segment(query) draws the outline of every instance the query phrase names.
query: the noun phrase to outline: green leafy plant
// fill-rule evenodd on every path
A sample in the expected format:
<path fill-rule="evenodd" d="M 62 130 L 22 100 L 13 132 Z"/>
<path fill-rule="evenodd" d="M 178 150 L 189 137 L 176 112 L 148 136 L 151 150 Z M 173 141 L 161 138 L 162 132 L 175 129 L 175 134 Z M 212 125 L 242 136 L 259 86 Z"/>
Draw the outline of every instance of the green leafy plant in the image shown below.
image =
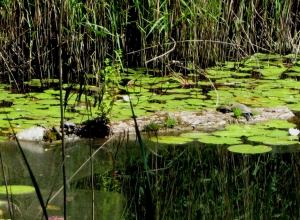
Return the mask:
<path fill-rule="evenodd" d="M 233 109 L 234 117 L 237 117 L 242 116 L 243 113 L 241 109 L 239 108 L 233 108 L 232 111 Z"/>
<path fill-rule="evenodd" d="M 107 57 L 105 60 L 105 67 L 103 71 L 101 71 L 100 79 L 101 83 L 100 87 L 102 88 L 102 95 L 99 96 L 99 106 L 98 106 L 101 111 L 103 115 L 105 115 L 109 116 L 109 114 L 112 109 L 114 101 L 119 91 L 119 85 L 121 78 L 120 73 L 121 75 L 121 70 L 122 66 L 121 59 L 122 53 L 120 50 L 116 52 L 117 54 L 118 59 L 113 62 L 113 64 Z"/>
<path fill-rule="evenodd" d="M 172 128 L 178 123 L 177 119 L 171 116 L 168 116 L 165 120 L 166 127 L 168 128 Z"/>

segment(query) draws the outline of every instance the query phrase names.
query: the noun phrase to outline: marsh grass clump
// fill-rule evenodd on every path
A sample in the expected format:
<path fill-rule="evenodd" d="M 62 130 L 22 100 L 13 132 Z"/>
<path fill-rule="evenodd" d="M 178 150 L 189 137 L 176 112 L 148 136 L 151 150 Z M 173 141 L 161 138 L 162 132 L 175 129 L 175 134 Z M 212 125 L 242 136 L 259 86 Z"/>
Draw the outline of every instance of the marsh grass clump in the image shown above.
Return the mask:
<path fill-rule="evenodd" d="M 165 124 L 167 128 L 174 128 L 174 127 L 178 122 L 176 118 L 171 116 L 168 116 L 165 120 Z"/>
<path fill-rule="evenodd" d="M 154 122 L 150 122 L 150 123 L 145 125 L 143 129 L 143 131 L 148 132 L 154 132 L 156 133 L 161 127 L 160 125 Z"/>

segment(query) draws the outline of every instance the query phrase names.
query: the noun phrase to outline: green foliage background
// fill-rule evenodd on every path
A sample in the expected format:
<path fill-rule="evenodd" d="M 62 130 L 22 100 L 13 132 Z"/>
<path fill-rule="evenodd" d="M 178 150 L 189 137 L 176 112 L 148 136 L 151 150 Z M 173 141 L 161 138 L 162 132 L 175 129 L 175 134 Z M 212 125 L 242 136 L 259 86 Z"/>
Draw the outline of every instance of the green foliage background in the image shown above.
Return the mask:
<path fill-rule="evenodd" d="M 2 0 L 0 14 L 0 52 L 1 56 L 0 71 L 4 73 L 9 81 L 27 80 L 31 78 L 56 78 L 58 74 L 58 48 L 62 46 L 63 58 L 64 82 L 77 81 L 87 78 L 86 74 L 93 74 L 98 81 L 101 68 L 105 68 L 105 59 L 108 58 L 112 61 L 118 59 L 118 50 L 123 50 L 124 66 L 144 66 L 145 62 L 169 50 L 173 47 L 172 37 L 176 43 L 175 51 L 149 64 L 154 67 L 161 67 L 162 63 L 167 63 L 171 60 L 183 60 L 206 66 L 213 64 L 216 60 L 242 59 L 257 51 L 284 53 L 291 52 L 297 52 L 299 20 L 297 16 L 299 9 L 298 1 L 290 0 L 285 1 L 275 0 L 270 1 L 264 0 L 223 1 L 217 0 L 192 0 L 188 1 L 180 0 L 142 0 L 114 1 L 96 0 L 79 1 L 75 0 L 66 1 L 63 9 L 59 8 L 61 2 L 57 0 L 26 1 L 8 0 Z M 63 45 L 58 45 L 59 12 L 63 12 Z"/>

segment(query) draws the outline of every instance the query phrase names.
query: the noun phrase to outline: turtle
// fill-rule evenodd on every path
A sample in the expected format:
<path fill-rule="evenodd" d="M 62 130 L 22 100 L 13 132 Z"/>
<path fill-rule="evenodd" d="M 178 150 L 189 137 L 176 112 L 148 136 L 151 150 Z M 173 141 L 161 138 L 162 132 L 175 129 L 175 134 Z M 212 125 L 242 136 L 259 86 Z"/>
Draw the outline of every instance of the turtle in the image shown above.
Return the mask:
<path fill-rule="evenodd" d="M 216 110 L 223 113 L 227 113 L 232 112 L 231 108 L 229 106 L 225 105 L 220 105 L 219 108 L 218 106 Z"/>
<path fill-rule="evenodd" d="M 251 111 L 246 105 L 242 104 L 233 104 L 231 107 L 231 112 L 232 110 L 234 113 L 234 109 L 239 109 L 242 113 L 242 114 L 247 120 L 248 122 L 252 117 L 253 115 Z"/>

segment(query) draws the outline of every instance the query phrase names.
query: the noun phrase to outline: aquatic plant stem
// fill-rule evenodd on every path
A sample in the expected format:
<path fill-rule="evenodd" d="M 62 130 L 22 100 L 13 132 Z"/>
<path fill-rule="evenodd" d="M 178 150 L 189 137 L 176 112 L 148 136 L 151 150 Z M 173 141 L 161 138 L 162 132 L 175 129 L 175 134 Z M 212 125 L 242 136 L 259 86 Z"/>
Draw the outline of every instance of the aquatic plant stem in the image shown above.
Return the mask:
<path fill-rule="evenodd" d="M 65 149 L 64 120 L 64 106 L 63 99 L 64 101 L 63 92 L 63 79 L 62 60 L 62 47 L 59 47 L 59 78 L 60 98 L 60 109 L 61 119 L 60 123 L 62 140 L 62 162 L 63 182 L 64 189 L 63 193 L 63 197 L 64 203 L 63 201 L 64 216 L 64 220 L 67 220 L 66 200 L 67 199 L 66 186 L 66 177 L 65 158 Z M 59 26 L 58 45 L 60 45 L 62 41 L 62 33 L 63 29 L 62 24 L 63 20 L 62 20 L 64 8 L 64 2 L 65 1 L 61 0 L 60 5 L 60 11 Z"/>
<path fill-rule="evenodd" d="M 141 136 L 136 119 L 136 118 L 130 96 L 128 92 L 129 91 L 127 91 L 129 98 L 130 105 L 133 119 L 134 121 L 135 129 L 139 144 L 142 156 L 142 158 L 146 175 L 147 181 L 145 193 L 146 193 L 146 213 L 147 219 L 155 219 L 155 210 L 154 210 L 152 194 L 150 181 L 149 172 L 145 150 Z"/>
<path fill-rule="evenodd" d="M 10 216 L 11 219 L 13 219 L 13 212 L 11 198 L 9 194 L 8 187 L 7 177 L 6 174 L 3 161 L 2 154 L 0 151 L 0 158 L 2 169 L 5 185 L 7 198 Z"/>
<path fill-rule="evenodd" d="M 38 184 L 33 173 L 28 161 L 22 148 L 14 130 L 10 120 L 9 120 L 7 116 L 7 119 L 9 123 L 12 130 L 13 134 L 16 139 L 17 144 L 25 163 L 30 176 L 30 178 L 32 182 L 34 187 L 40 204 L 45 218 L 48 219 L 48 217 L 46 207 L 44 202 L 43 199 L 42 195 L 38 186 Z"/>
<path fill-rule="evenodd" d="M 115 135 L 112 135 L 106 142 L 101 145 L 98 149 L 94 151 L 92 155 L 80 166 L 66 182 L 67 185 L 79 172 L 94 156 L 99 150 L 103 149 L 105 145 L 115 138 Z M 48 204 L 49 203 L 64 189 L 64 186 L 63 186 L 51 197 L 52 198 L 48 200 Z M 40 212 L 36 214 L 36 216 L 40 214 Z M 33 218 L 36 219 L 36 218 L 37 217 Z"/>

